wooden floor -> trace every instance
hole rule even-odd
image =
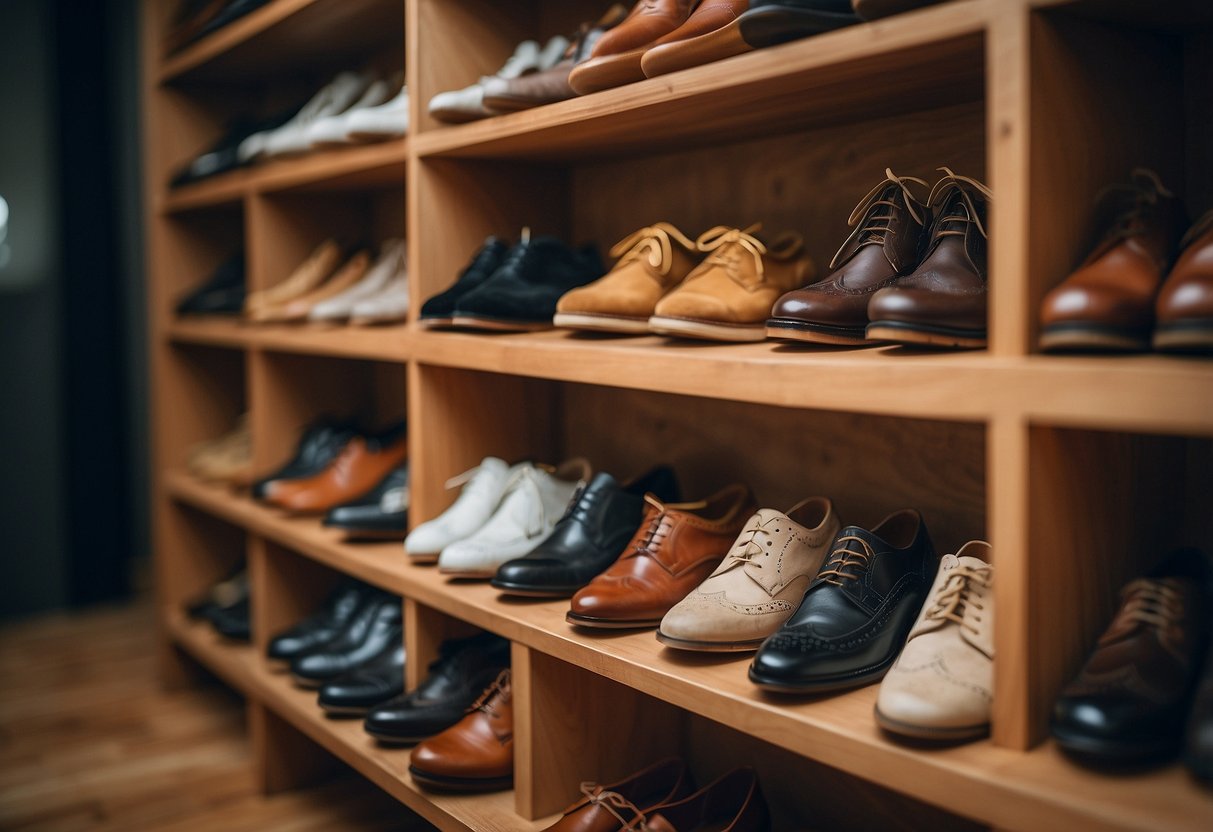
[[[257,793],[244,728],[244,702],[217,684],[179,692],[163,692],[155,677],[151,608],[135,606],[73,615],[56,615],[0,628],[0,830],[30,832],[170,830],[174,832],[225,831],[416,830],[429,827],[381,791],[352,773],[318,788],[266,798]]]

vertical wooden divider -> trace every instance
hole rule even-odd
[[[247,714],[258,788],[267,795],[307,787],[322,782],[341,770],[341,762],[335,757],[261,703],[248,702]]]
[[[425,677],[429,666],[438,656],[441,643],[452,638],[461,638],[475,634],[478,630],[468,623],[411,599],[404,598],[404,624],[406,651],[406,664],[405,687],[410,691],[416,688]]]

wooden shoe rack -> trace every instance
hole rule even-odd
[[[1177,766],[1126,776],[1098,774],[1069,763],[1045,738],[1048,709],[1114,608],[1118,586],[1177,543],[1213,543],[1213,361],[1155,356],[1045,357],[1035,349],[1039,300],[1080,258],[1095,194],[1139,165],[1155,168],[1196,213],[1213,204],[1213,12],[1207,2],[1140,3],[1114,0],[960,0],[539,109],[450,128],[427,117],[425,101],[497,69],[519,40],[570,31],[602,13],[603,0],[277,0],[169,59],[160,48],[170,4],[147,0],[144,57],[157,565],[165,679],[185,684],[203,667],[246,695],[255,769],[267,792],[306,785],[343,760],[440,829],[542,829],[588,779],[607,782],[671,752],[688,756],[700,782],[742,763],[757,767],[778,828],[1200,829],[1213,819],[1213,801]],[[996,696],[992,738],[956,748],[914,748],[884,738],[871,719],[876,687],[808,701],[764,696],[745,679],[746,659],[673,655],[646,632],[593,636],[566,626],[563,602],[505,602],[485,584],[453,583],[406,560],[398,544],[347,545],[312,519],[291,518],[184,473],[190,445],[221,433],[249,410],[259,471],[287,457],[302,426],[322,414],[355,415],[377,425],[406,414],[410,425],[413,522],[435,516],[454,498],[442,483],[488,455],[556,460],[580,453],[622,477],[670,461],[692,496],[737,479],[752,483],[762,504],[782,508],[811,493],[833,496],[846,523],[870,524],[902,506],[921,508],[941,553],[977,536],[991,540],[997,569]],[[606,247],[641,225],[667,219],[692,235],[718,223],[798,229],[821,268],[845,235],[848,211],[888,168],[931,180],[942,164],[992,187],[990,349],[964,353],[693,344],[651,337],[602,339],[557,332],[495,336],[421,331],[414,326],[322,329],[174,318],[173,300],[243,245],[252,289],[273,285],[326,236],[376,240],[408,231],[413,318],[424,299],[446,287],[488,233],[513,237],[523,225]],[[416,684],[444,637],[482,627],[512,639],[517,706],[515,789],[481,796],[430,795],[411,783],[407,751],[377,748],[356,722],[333,721],[261,659],[268,636],[305,614],[344,573],[404,597],[409,686]],[[244,108],[268,111],[312,91],[339,69],[405,62],[414,129],[409,139],[274,162],[169,191],[169,173],[220,134],[225,118]],[[183,618],[180,605],[246,558],[253,578],[254,645],[234,647]]]

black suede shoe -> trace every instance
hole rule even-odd
[[[288,662],[322,647],[341,633],[359,610],[368,600],[379,594],[379,590],[357,581],[347,579],[331,593],[321,610],[305,619],[288,630],[275,636],[268,645],[267,654],[271,660]]]
[[[759,648],[749,670],[749,679],[765,689],[780,692],[819,693],[865,685],[880,680],[895,660],[926,598],[938,568],[938,558],[921,517],[916,510],[904,510],[890,515],[871,531],[853,526],[843,528],[835,539],[832,552],[809,587],[797,612]]]
[[[596,248],[588,245],[575,252],[555,237],[542,236],[533,238],[524,230],[523,238],[509,253],[499,268],[480,286],[470,291],[456,302],[452,324],[458,327],[499,331],[533,331],[551,328],[558,300],[565,292],[600,278],[605,270]]]
[[[243,252],[239,252],[221,264],[214,272],[209,280],[186,295],[178,303],[176,309],[177,314],[182,316],[193,315],[238,314],[242,312],[246,293],[245,274],[245,256]]]
[[[393,471],[370,492],[359,499],[330,510],[323,521],[323,525],[343,530],[349,539],[396,539],[403,540],[407,533],[407,512],[409,501],[408,478],[408,468],[404,466]]]
[[[318,696],[318,705],[331,716],[364,716],[369,709],[402,694],[404,689],[405,652],[403,642],[403,630],[398,628],[383,650],[373,658],[323,685]]]
[[[291,662],[291,675],[301,687],[316,688],[376,656],[389,644],[402,625],[402,602],[398,597],[377,591],[363,603],[340,634],[320,648],[298,657]]]
[[[442,644],[439,658],[430,666],[428,675],[415,690],[372,709],[366,718],[365,729],[371,735],[384,744],[412,744],[439,733],[459,721],[473,703],[510,663],[510,646],[508,641],[491,633],[482,633],[470,638],[448,641]]]
[[[651,492],[664,503],[678,503],[681,498],[675,474],[669,467],[659,467],[626,485],[620,485],[609,473],[599,472],[571,503],[563,518],[557,523],[552,534],[527,555],[504,563],[491,582],[494,587],[508,594],[542,597],[569,597],[614,563],[642,520],[645,494]]]
[[[324,471],[358,433],[356,429],[349,425],[320,422],[306,429],[298,442],[294,456],[282,467],[254,484],[252,492],[255,499],[266,499],[272,491],[276,482],[307,478]]]
[[[500,266],[509,250],[508,244],[491,235],[461,273],[455,283],[444,291],[424,302],[419,315],[418,325],[423,328],[436,328],[449,327],[452,323],[456,304],[462,297],[485,282]]]
[[[738,25],[742,38],[753,48],[764,48],[807,37],[862,22],[852,7],[852,0],[752,0],[750,8],[739,16]]]

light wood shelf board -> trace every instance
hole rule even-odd
[[[208,316],[210,317],[186,317],[176,318],[168,322],[165,331],[165,337],[173,343],[246,349],[251,346],[256,330],[234,317]]]
[[[411,334],[403,325],[367,327],[311,325],[253,325],[236,318],[206,318],[182,318],[170,322],[166,331],[167,338],[174,343],[249,349],[399,363],[407,363],[411,354]]]

